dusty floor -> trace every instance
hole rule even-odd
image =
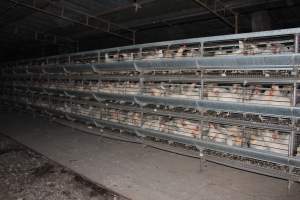
[[[300,184],[294,184],[290,192],[287,191],[287,181],[246,172],[211,163],[207,163],[207,167],[201,172],[199,170],[199,160],[178,155],[149,148],[139,145],[127,143],[106,139],[98,136],[85,134],[79,131],[53,123],[43,118],[36,116],[34,119],[31,115],[18,113],[6,113],[2,112],[0,115],[0,131],[17,141],[35,150],[78,173],[83,174],[91,180],[107,187],[117,192],[135,200],[253,200],[298,200],[300,196]],[[77,183],[71,183],[71,188],[75,187]],[[66,182],[71,179],[65,178]],[[58,176],[62,176],[58,172]]]
[[[2,135],[0,135],[0,200],[103,200],[114,199],[114,195],[80,177],[69,170],[49,160],[43,156],[34,152]]]

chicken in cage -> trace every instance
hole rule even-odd
[[[223,101],[238,102],[242,102],[243,96],[241,85],[237,84],[233,84],[233,86],[225,87],[227,86],[219,86],[216,84],[210,84],[205,87],[205,93],[207,93],[207,100],[218,101]],[[248,96],[244,97],[247,98],[247,97]]]
[[[143,119],[142,128],[149,129],[157,130],[159,131],[161,127],[162,116],[150,115],[145,115]]]
[[[258,41],[241,41],[243,40],[229,42],[209,43],[205,46],[204,47],[204,55],[207,56],[219,56],[242,55],[247,55],[268,54],[290,53],[294,52],[294,48],[293,39],[285,38],[284,38],[277,40],[268,40],[265,38],[266,39],[262,41],[256,40]]]
[[[157,96],[161,96],[177,98],[199,99],[200,90],[200,86],[195,83],[189,84],[173,84],[161,83],[157,83],[147,82],[146,84],[145,82],[143,89],[143,93],[144,95]]]
[[[164,57],[163,50],[161,49],[156,49],[152,50],[147,50],[142,52],[142,58],[145,59],[151,59],[162,58]]]
[[[197,138],[201,136],[201,131],[200,123],[196,121],[186,119],[178,118],[171,118],[173,119],[167,118],[161,118],[160,124],[160,128],[159,130],[163,132],[186,136],[190,137]]]
[[[105,53],[105,54],[104,58],[106,59],[104,59],[106,63],[115,62],[113,61],[118,61],[119,57],[117,53],[113,54]]]
[[[249,146],[256,149],[263,150],[271,151],[271,152],[283,154],[288,155],[289,141],[289,135],[288,133],[284,133],[276,130],[271,130],[267,129],[261,130],[257,129],[259,130],[251,130],[251,132],[249,142]]]
[[[168,87],[167,96],[175,98],[185,98],[194,99],[198,99],[201,97],[199,97],[201,86],[196,84],[197,83],[192,83],[190,84],[169,84]]]
[[[195,47],[197,48],[190,46],[188,46],[184,44],[183,45],[177,46],[177,45],[167,49],[163,51],[163,57],[166,58],[172,58],[185,57],[189,57],[196,56],[198,51],[199,51],[199,47]]]
[[[203,72],[203,76],[207,78],[257,78],[255,79],[262,78],[291,78],[292,76],[292,71],[290,70],[243,70],[239,69],[235,70],[223,69],[225,70],[206,70]]]
[[[231,36],[227,39],[218,37],[176,41],[116,48],[107,50],[101,50],[44,58],[37,60],[20,62],[18,66],[3,67],[1,71],[7,78],[1,80],[1,97],[35,108],[51,110],[61,116],[65,113],[67,119],[68,113],[72,118],[91,123],[96,120],[106,122],[107,126],[117,129],[121,125],[131,130],[142,130],[151,135],[151,131],[155,131],[156,135],[181,143],[198,142],[206,148],[216,151],[221,148],[242,156],[250,152],[255,156],[262,155],[267,159],[272,160],[275,155],[283,158],[290,159],[291,153],[300,157],[300,145],[298,132],[300,125],[298,103],[300,99],[299,88],[299,65],[298,52],[295,53],[295,35],[288,34],[283,36],[246,37],[237,35]]]
[[[206,126],[206,134],[203,134],[203,139],[208,140],[213,142],[222,143],[232,146],[241,146],[242,144],[242,132],[240,127],[232,125],[226,127],[226,126],[215,123],[209,122]]]
[[[128,125],[139,126],[140,126],[141,122],[141,113],[137,112],[135,112],[129,111],[128,114]]]
[[[123,82],[117,82],[103,81],[97,85],[97,91],[106,93],[121,94],[135,95],[136,94],[139,92],[139,83],[127,81]]]
[[[265,104],[277,106],[291,106],[292,98],[292,86],[283,86],[281,89],[279,85],[274,84],[268,87],[264,87],[260,85],[256,85],[255,87],[251,86],[242,87],[241,84],[234,84],[231,86],[222,86],[215,84],[208,84],[205,88],[205,92],[208,100],[217,101],[242,102],[246,103],[259,104]]]
[[[280,89],[278,85],[273,85],[269,88],[262,88],[261,86],[257,85],[251,95],[249,103],[266,104],[278,106],[291,106],[291,99],[292,95],[291,93],[291,89],[289,86],[285,88],[281,89]],[[261,91],[264,90],[264,92]]]

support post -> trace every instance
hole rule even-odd
[[[234,16],[235,20],[235,34],[239,33],[239,16],[236,12]]]
[[[295,53],[299,53],[299,34],[295,34],[294,43],[295,48],[294,46],[295,49]]]

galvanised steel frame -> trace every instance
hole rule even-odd
[[[110,127],[129,130],[140,136],[147,136],[160,138],[203,148],[276,163],[298,168],[300,167],[300,159],[294,156],[296,137],[299,133],[299,129],[296,124],[300,116],[300,107],[296,106],[297,89],[300,80],[298,76],[300,62],[299,45],[299,38],[300,28],[290,29],[210,37],[152,43],[68,54],[40,58],[7,63],[2,64],[2,69],[1,73],[3,78],[2,89],[4,99],[25,104],[29,103],[13,97],[19,95],[18,90],[31,95],[47,95],[51,98],[63,97],[75,101],[82,101],[83,96],[89,99],[80,103],[94,104],[101,106],[105,100],[132,102],[140,106],[132,108],[120,105],[118,109],[132,109],[142,113],[148,113],[192,119],[197,119],[200,124],[204,121],[237,124],[242,127],[269,128],[276,130],[286,131],[290,133],[288,156],[255,149],[237,147],[174,134],[166,134],[156,130],[145,129],[141,126],[135,126],[117,123],[70,113],[63,113],[69,117],[91,123],[98,127]],[[91,91],[77,91],[70,89],[60,88],[56,89],[31,85],[33,79],[54,80],[64,79],[81,80],[92,80],[103,81],[108,80],[123,81],[137,81],[142,88],[145,81],[200,82],[201,90],[197,99],[186,99],[151,96],[144,95],[141,91],[134,95],[124,94],[113,94]],[[293,85],[292,106],[285,106],[260,105],[245,103],[214,101],[204,99],[202,94],[204,85],[206,81],[220,83],[235,82],[277,84],[288,84]],[[206,54],[206,50],[213,45],[223,45],[229,42],[261,40],[273,40],[280,37],[290,37],[294,48],[290,52],[273,54],[247,55],[212,56]],[[203,110],[207,109],[222,112],[246,113],[267,116],[291,119],[291,124],[287,125],[256,123],[251,123],[241,120],[232,120],[165,111],[155,111],[148,109],[146,105],[159,105],[190,108],[197,110]],[[147,49],[170,49],[174,46],[191,44],[199,49],[198,54],[190,57],[148,59],[143,57],[143,52]],[[272,71],[276,72],[282,70],[290,72],[290,76],[279,79],[272,77],[207,77],[202,73],[206,70],[211,70]],[[144,72],[153,71],[168,71],[171,70],[189,70],[200,71],[199,75],[178,77],[166,74],[166,75],[149,76]],[[106,63],[104,57],[109,54],[120,54],[124,52],[129,53],[134,51],[134,56],[127,60],[115,60]],[[101,72],[118,72],[120,71],[137,72],[137,76],[111,75],[102,75]],[[18,79],[27,80],[27,84],[18,84]],[[48,108],[50,112],[64,114],[52,108]],[[7,90],[13,93],[9,98]]]

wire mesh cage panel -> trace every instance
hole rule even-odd
[[[182,79],[186,77],[186,76],[190,77],[191,76],[199,76],[198,78],[200,77],[201,73],[201,70],[197,69],[161,69],[162,70],[157,69],[153,70],[154,69],[144,69],[143,72],[144,77],[149,78],[153,78],[153,80],[155,80],[157,76],[162,76],[158,78],[160,78],[163,76],[170,77],[174,76]]]
[[[119,70],[103,71],[97,71],[97,74],[99,74],[104,77],[120,76],[123,76],[134,77],[139,75],[139,72],[134,70],[125,70],[119,69]]]
[[[141,49],[137,48],[135,49],[128,49],[120,50],[119,53],[119,60],[122,61],[130,61],[132,60],[141,58]]]
[[[57,63],[62,64],[66,64],[70,63],[70,59],[69,56],[65,56],[63,55],[58,57],[57,58]]]
[[[66,106],[71,103],[69,101],[68,103],[65,99],[55,98],[51,98],[50,100],[51,108],[57,111],[59,111],[67,113],[71,113],[71,109],[70,106]]]
[[[260,104],[264,104],[278,106],[292,106],[293,96],[293,88],[292,84],[287,85],[273,84],[241,84],[233,83],[235,84],[225,83],[220,84],[214,83],[207,83],[204,87],[204,93],[205,99],[214,101],[235,102],[243,103]]]
[[[210,122],[205,122],[203,126],[205,126],[202,128],[206,131],[203,132],[202,139],[207,140],[211,142],[221,143],[226,144],[230,146],[237,146],[241,147],[243,144],[243,132],[241,127],[237,125],[222,124],[218,123]]]
[[[97,126],[96,121],[112,128],[145,131],[145,135],[152,135],[188,144],[198,143],[211,150],[216,151],[229,152],[249,156],[249,154],[274,161],[278,158],[284,158],[290,162],[292,158],[299,159],[300,149],[299,133],[300,123],[298,119],[300,115],[299,102],[300,97],[299,74],[300,59],[299,52],[295,52],[299,47],[298,36],[300,29],[286,30],[201,38],[145,44],[46,57],[3,64],[1,68],[0,94],[1,98],[22,105],[38,108],[62,117],[93,123]]]
[[[38,58],[40,59],[36,59],[29,61],[27,61],[27,64],[30,66],[42,66],[47,64],[47,58]]]
[[[102,92],[112,93],[123,94],[137,94],[139,91],[139,83],[137,82],[133,82],[127,81],[125,82],[102,82],[100,90]]]
[[[28,74],[35,75],[39,75],[44,73],[43,65],[34,65],[30,64],[32,65],[28,65],[27,70]]]
[[[264,129],[246,129],[245,131],[245,135],[247,135],[247,143],[248,147],[255,149],[268,151],[281,154],[288,155],[289,147],[289,142],[291,134],[287,132],[277,131],[278,130]]]
[[[300,134],[298,131],[295,136],[295,148],[294,152],[297,157],[300,158]]]
[[[208,110],[203,110],[203,112],[198,112],[199,117],[202,113],[204,119],[214,121],[221,121],[230,123],[230,122],[239,124],[243,124],[244,126],[253,127],[275,127],[283,129],[291,129],[292,119],[291,117],[277,116],[267,115],[263,115],[251,113],[229,112],[212,110],[206,109]]]
[[[89,63],[97,63],[98,61],[98,53],[96,52],[92,52],[90,53],[78,54],[71,56],[68,57],[70,63],[78,64],[80,63],[84,64]]]
[[[220,78],[224,79],[224,81],[229,78],[241,78],[256,79],[256,81],[259,81],[259,78],[264,79],[271,80],[274,78],[282,78],[280,79],[287,78],[292,78],[293,76],[293,70],[289,69],[284,70],[278,69],[280,70],[275,70],[267,69],[269,70],[260,69],[262,70],[254,69],[217,69],[219,70],[213,69],[206,69],[204,70],[203,71],[203,77],[208,78]]]
[[[28,71],[27,65],[20,65],[20,64],[16,66],[13,68],[13,73],[18,74],[26,74]]]
[[[116,49],[116,51],[112,51],[108,52],[100,53],[100,61],[103,63],[108,63],[115,62],[119,61],[119,53]]]
[[[115,122],[128,125],[137,126],[137,127],[140,126],[141,122],[141,113],[132,111],[122,110],[109,108],[105,108],[102,113],[102,120],[106,120],[108,121]]]
[[[245,40],[241,39],[237,40],[216,41],[206,42],[204,45],[204,56],[215,56],[238,55],[246,55],[269,54],[290,53],[294,53],[294,35],[289,36],[267,37],[257,38],[253,38]]]
[[[161,82],[160,83],[154,82],[147,82],[143,84],[143,89],[142,87],[143,93],[144,95],[155,96],[161,96],[177,98],[200,99],[199,98],[201,87],[200,85],[196,83],[186,84],[173,84]]]
[[[243,54],[244,49],[245,51],[244,43],[243,41],[233,40],[231,41],[227,41],[211,42],[207,42],[204,44],[203,51],[204,51],[203,54],[205,56],[217,56],[232,55],[236,55]]]
[[[48,108],[50,107],[50,97],[47,95],[32,95],[30,101],[31,103],[41,107]]]
[[[171,58],[186,57],[190,57],[199,56],[201,53],[201,43],[197,42],[196,43],[178,44],[171,45],[166,49],[163,50],[163,57],[166,58]]]
[[[165,53],[168,49],[168,46],[157,46],[153,47],[149,47],[145,48],[142,49],[141,58],[144,59],[150,59],[148,60],[155,59],[164,58],[164,51]]]
[[[158,115],[144,114],[143,119],[142,128],[159,131],[165,133],[180,135],[196,138],[200,136],[201,135],[201,131],[200,122],[196,120],[192,120],[180,118],[170,117]]]

